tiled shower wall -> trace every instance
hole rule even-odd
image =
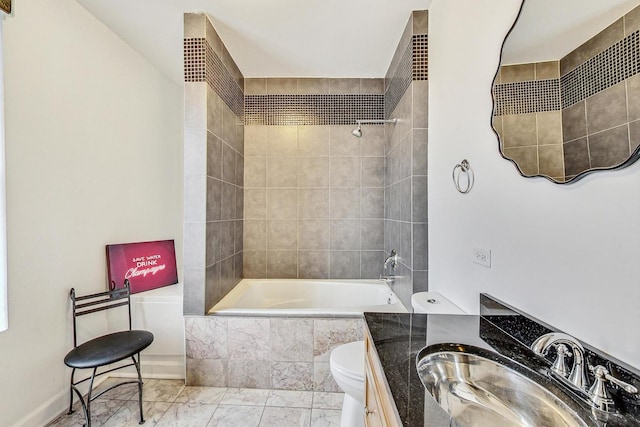
[[[253,106],[247,107],[245,133],[245,187],[244,278],[376,278],[382,273],[384,224],[384,126],[363,126],[363,138],[356,138],[351,133],[356,119],[381,119],[383,115],[383,79],[259,79],[245,79],[245,93]]]
[[[428,132],[428,78],[427,45],[428,11],[414,11],[408,22],[386,76],[385,117],[398,119],[397,124],[385,124],[385,160],[384,249],[387,254],[396,248],[400,261],[395,271],[388,267],[384,274],[397,276],[393,288],[405,305],[410,308],[411,293],[428,290],[427,156]]]
[[[244,101],[242,76],[205,14],[184,14],[185,93],[184,184],[184,313],[203,315],[231,289],[235,286],[242,276],[243,254],[243,227],[244,133],[242,119]]]
[[[560,60],[559,70],[552,75],[545,71],[538,79],[538,69],[548,64],[525,64],[501,68],[499,80],[494,90],[498,104],[494,124],[501,137],[505,155],[516,160],[525,174],[531,175],[539,173],[567,180],[588,169],[613,167],[622,163],[635,151],[640,143],[640,78],[637,74],[640,70],[640,6],[627,14]],[[564,175],[559,175],[560,171],[556,154],[562,151]],[[537,137],[537,154],[531,144]],[[558,145],[558,132],[561,132],[562,145]],[[540,144],[541,140],[554,145]]]

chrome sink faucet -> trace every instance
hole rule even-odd
[[[562,378],[567,378],[566,373],[566,366],[564,362],[564,358],[567,354],[567,346],[571,348],[574,360],[572,368],[568,378],[570,383],[580,390],[584,390],[588,385],[585,372],[584,359],[584,347],[574,338],[567,334],[556,332],[539,336],[530,347],[536,354],[544,356],[552,346],[556,347],[558,356],[551,369]]]
[[[594,367],[589,366],[589,370],[594,373],[594,384],[589,388],[586,377],[585,351],[583,346],[574,338],[569,335],[558,332],[551,332],[543,335],[536,339],[530,348],[537,354],[544,356],[553,345],[556,349],[557,356],[550,370],[564,381],[567,381],[580,392],[591,406],[605,412],[612,412],[616,409],[614,402],[605,386],[606,382],[611,382],[637,399],[640,398],[638,388],[622,381],[610,375],[608,370],[604,367],[599,365]],[[570,374],[567,379],[567,369],[564,360],[569,350],[567,346],[571,348],[574,361]]]

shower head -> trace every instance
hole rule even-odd
[[[398,119],[394,118],[393,119],[377,120],[356,120],[357,128],[353,129],[351,133],[352,133],[353,136],[360,138],[362,137],[362,127],[361,129],[362,124],[368,124],[366,123],[375,124],[389,123],[396,124]]]

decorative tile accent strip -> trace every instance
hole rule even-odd
[[[237,116],[242,118],[244,111],[244,93],[231,74],[226,68],[221,60],[204,38],[188,38],[184,40],[184,54],[185,82],[201,82],[205,81],[222,99],[233,112]]]
[[[246,125],[331,125],[354,124],[357,119],[367,120],[378,120],[384,118],[384,95],[246,95],[245,100],[245,107],[244,120]]]
[[[206,61],[205,56],[205,46],[206,42],[204,38],[191,38],[187,39],[184,39],[184,64],[185,82],[201,82],[205,81],[205,65]]]
[[[616,84],[640,72],[640,31],[636,31],[580,65],[570,72],[561,77],[562,108],[566,108]]]
[[[391,78],[385,93],[385,117],[389,118],[397,106],[412,81],[413,63],[413,44],[409,43],[394,73]]]
[[[498,116],[560,110],[560,83],[559,79],[550,79],[548,80],[527,81],[499,84],[494,86],[494,95],[496,107],[494,115]]]
[[[412,36],[412,42],[408,44],[406,49],[386,89],[385,98],[385,117],[388,118],[396,108],[402,97],[413,80],[428,80],[428,34],[416,34]]]
[[[413,47],[413,80],[428,80],[428,34],[415,34],[412,41]]]

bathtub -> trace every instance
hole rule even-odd
[[[380,280],[364,280],[272,279],[244,279],[208,312],[210,314],[263,316],[361,316],[363,312],[407,312],[406,308],[387,284]]]

